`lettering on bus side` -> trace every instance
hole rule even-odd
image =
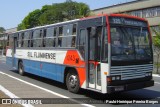
[[[77,57],[74,55],[67,55],[67,61],[71,61],[76,63],[77,65],[79,62],[79,58],[75,58]]]
[[[67,58],[68,61],[75,61],[76,59],[74,55],[68,55]]]
[[[34,52],[28,52],[28,55],[27,56],[31,58],[38,58],[51,59],[56,59],[56,53],[48,53]]]

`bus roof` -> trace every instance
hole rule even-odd
[[[98,14],[100,15],[91,16],[78,19],[66,21],[65,22],[61,22],[52,24],[42,26],[38,26],[33,28],[22,30],[14,32],[11,34],[16,33],[17,33],[25,31],[33,30],[42,28],[49,27],[57,25],[61,25],[62,24],[76,22],[81,20],[85,20],[95,18],[106,16],[118,17],[122,17],[131,18],[143,21],[148,21],[146,19],[137,17],[135,16],[133,16],[125,14]]]
[[[138,17],[125,14],[110,14],[109,16],[117,17],[115,16],[120,17],[122,17],[131,18],[144,21],[148,21],[146,19]]]
[[[14,32],[12,33],[17,33],[25,31],[33,30],[42,28],[49,27],[57,25],[61,25],[62,24],[76,22],[80,20],[78,19],[74,19],[76,20],[71,20],[63,22],[56,23],[42,26],[38,26],[33,28],[26,29]]]
[[[81,18],[81,20],[90,19],[100,17],[106,16],[119,17],[131,18],[143,21],[148,21],[146,19],[138,17],[125,14],[97,14],[99,15],[92,16]]]

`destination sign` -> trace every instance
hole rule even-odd
[[[109,19],[111,24],[118,24],[125,25],[136,26],[147,27],[147,25],[148,27],[147,22],[139,20],[129,18],[119,17],[110,17],[110,19]]]

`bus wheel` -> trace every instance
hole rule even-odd
[[[79,81],[79,77],[78,77],[77,73],[76,73],[72,70],[70,70],[67,75],[66,82],[67,87],[69,91],[74,93],[78,93],[80,89]]]
[[[23,63],[20,61],[19,64],[19,70],[18,70],[20,75],[22,75],[23,77],[24,73]]]

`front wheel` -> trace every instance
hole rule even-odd
[[[19,70],[18,70],[20,75],[24,76],[24,72],[23,63],[21,62],[19,62]]]
[[[80,89],[80,83],[79,85],[80,81],[79,83],[79,78],[77,74],[78,73],[76,73],[72,70],[68,72],[70,73],[67,74],[66,83],[67,87],[69,91],[74,93],[78,93]]]

